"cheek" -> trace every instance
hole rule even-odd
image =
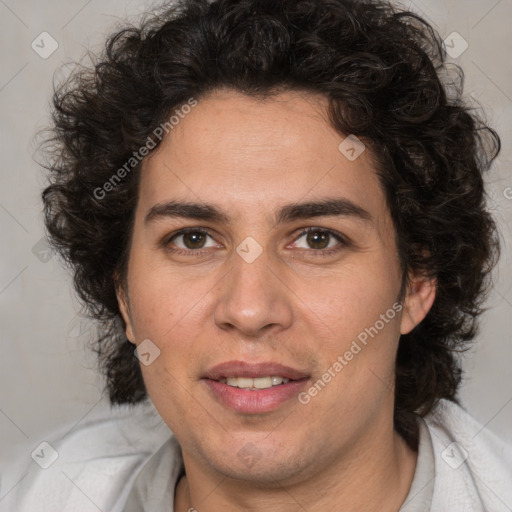
[[[208,276],[193,276],[179,269],[173,269],[168,266],[156,266],[134,258],[134,262],[129,280],[132,319],[135,327],[137,339],[152,338],[158,344],[172,336],[172,332],[194,327],[198,324],[198,318],[208,302],[209,293],[214,283],[212,273]]]
[[[186,374],[186,365],[177,358],[178,347],[168,348],[164,349],[152,365],[141,367],[144,381],[149,397],[162,418],[179,439],[186,439],[194,425],[205,424],[205,413],[208,409],[208,403],[197,400],[197,389],[192,385]]]
[[[390,393],[393,383],[396,352],[400,331],[400,314],[402,306],[397,300],[400,288],[399,275],[390,263],[383,261],[379,265],[347,266],[323,283],[322,293],[311,293],[311,287],[306,302],[310,311],[304,310],[304,314],[312,319],[316,316],[321,317],[323,337],[319,357],[322,374],[316,375],[316,379],[329,381],[322,399],[315,401],[313,408],[327,407],[341,414],[375,406]],[[317,388],[323,389],[321,382]],[[314,336],[320,331],[314,330]]]
[[[197,410],[190,406],[190,401],[193,365],[190,364],[197,359],[198,346],[194,341],[198,339],[200,331],[204,329],[204,321],[199,318],[204,307],[205,297],[208,287],[203,291],[198,283],[185,282],[177,276],[168,274],[165,270],[138,272],[134,265],[130,286],[132,319],[138,344],[148,338],[157,348],[158,355],[150,365],[140,364],[147,391],[151,399],[168,425],[173,429],[180,429],[179,425],[174,424],[173,419],[186,417],[193,420]]]
[[[392,399],[396,351],[400,332],[400,314],[401,306],[396,300],[400,288],[395,281],[392,286],[383,279],[378,287],[371,273],[357,273],[353,271],[342,280],[333,280],[326,290],[327,301],[320,296],[310,297],[310,310],[321,315],[324,336],[320,346],[317,335],[318,331],[313,331],[319,362],[319,373],[314,376],[313,382],[303,399],[309,403],[310,417],[323,418],[327,409],[334,424],[342,425],[350,431],[354,423],[373,415],[375,411],[379,411],[382,403]],[[308,316],[312,321],[314,316],[309,311]]]
[[[379,322],[378,327],[385,321],[386,328],[381,330],[389,331],[390,326],[398,333],[399,307],[397,301],[400,288],[400,279],[393,263],[384,260],[371,264],[352,264],[335,271],[332,275],[316,281],[315,286],[304,286],[301,295],[305,304],[324,322],[335,342],[337,336],[342,340],[354,339],[362,332]],[[385,319],[381,321],[381,315],[385,315]]]

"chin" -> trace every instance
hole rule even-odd
[[[289,445],[283,446],[279,450],[274,444],[267,444],[263,441],[258,442],[244,441],[233,441],[228,451],[210,453],[210,449],[201,450],[205,461],[215,471],[233,479],[261,484],[267,487],[281,488],[283,480],[300,482],[308,479],[307,471],[312,472],[312,466],[297,449],[297,453],[290,453]],[[293,446],[300,446],[295,442]]]

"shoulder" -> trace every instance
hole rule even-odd
[[[117,503],[122,502],[129,491],[140,469],[147,461],[172,435],[151,404],[147,403],[133,407],[120,407],[90,419],[85,418],[76,425],[68,425],[49,435],[30,449],[25,461],[19,464],[18,471],[22,480],[0,504],[0,510],[23,512],[66,510],[66,512],[83,512],[103,510],[115,511]]]
[[[432,440],[436,473],[433,505],[433,510],[443,509],[449,506],[454,511],[463,504],[465,512],[491,510],[494,512],[510,511],[512,504],[512,446],[499,438],[484,425],[480,423],[460,406],[450,401],[441,400],[434,410],[424,418]]]

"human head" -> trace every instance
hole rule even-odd
[[[133,345],[126,341],[116,291],[126,274],[142,161],[140,147],[155,151],[161,143],[156,129],[183,113],[191,98],[199,102],[215,91],[226,87],[254,98],[270,98],[281,92],[298,90],[319,94],[328,100],[328,119],[339,134],[358,136],[373,158],[394,225],[405,290],[409,274],[420,274],[436,279],[436,298],[427,316],[413,331],[401,336],[396,361],[396,427],[404,429],[406,412],[428,412],[439,398],[454,398],[461,375],[453,353],[474,337],[487,277],[498,249],[492,220],[484,207],[483,174],[499,147],[497,136],[464,104],[457,90],[448,89],[440,79],[446,70],[439,38],[424,21],[412,14],[400,12],[387,3],[335,0],[266,2],[221,0],[217,2],[185,2],[148,19],[140,28],[129,28],[111,36],[104,56],[95,67],[77,74],[54,95],[55,140],[60,148],[51,166],[50,185],[45,191],[46,222],[53,241],[73,267],[77,291],[104,328],[98,347],[107,375],[112,403],[134,403],[146,397],[138,359],[133,357]],[[137,161],[118,173],[132,157]]]

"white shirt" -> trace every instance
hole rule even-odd
[[[59,441],[58,435],[48,441],[51,447],[43,446],[34,458],[44,462],[56,450],[59,458],[47,469],[43,469],[33,460],[27,468],[28,474],[0,503],[1,512],[173,512],[174,489],[184,470],[180,445],[149,403],[132,409],[127,407],[107,419],[84,422]],[[433,412],[423,419],[417,417],[420,433],[417,465],[409,494],[399,512],[512,512],[512,449],[474,419],[456,404],[443,399]],[[0,489],[0,497],[7,491]]]

